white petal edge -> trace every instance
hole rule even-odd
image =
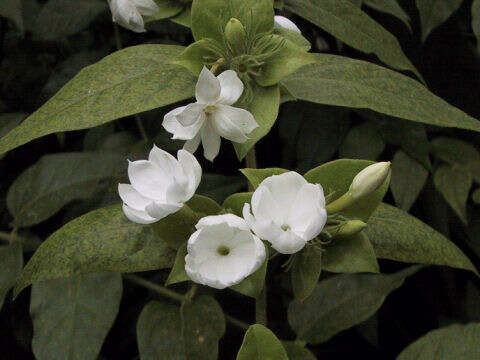
[[[199,103],[207,105],[211,105],[215,104],[218,100],[220,96],[221,90],[220,85],[220,81],[213,74],[209,69],[204,66],[199,76],[196,86],[195,90],[195,94],[196,98]]]
[[[145,211],[141,211],[130,208],[127,204],[123,204],[122,209],[125,215],[130,221],[141,224],[151,224],[157,221],[158,221],[158,219],[150,217]]]
[[[238,101],[242,94],[244,90],[244,85],[234,70],[228,70],[223,72],[217,77],[220,83],[221,92],[218,101],[218,103],[226,105],[231,105]]]
[[[301,33],[301,31],[294,22],[287,18],[282,16],[276,15],[274,18],[274,26],[278,28],[282,28],[300,33]]]

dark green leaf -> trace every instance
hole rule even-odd
[[[255,169],[245,168],[247,169],[240,169],[243,175],[248,179],[252,186],[256,189],[264,179],[274,175],[279,175],[289,171],[284,169],[278,168]]]
[[[320,249],[314,246],[306,246],[302,251],[296,254],[291,272],[292,287],[295,299],[302,301],[308,297],[314,289],[320,277],[322,266],[322,253]]]
[[[23,0],[3,0],[0,4],[0,16],[4,17],[14,22],[20,31],[24,32],[23,9]]]
[[[422,29],[422,39],[424,42],[431,32],[431,31],[448,19],[459,7],[462,4],[463,0],[415,0],[415,2],[419,12]]]
[[[256,324],[249,327],[245,335],[242,345],[238,354],[236,360],[289,360],[285,349],[282,344],[274,334],[269,329],[264,326],[259,324]]]
[[[193,90],[196,79],[184,68],[168,63],[184,49],[180,46],[148,44],[128,48],[112,54],[95,64],[84,69],[50,100],[21,124],[10,132],[0,140],[0,154],[40,137],[55,132],[83,129],[99,125],[126,116],[177,102],[193,96]]]
[[[202,174],[202,180],[198,189],[197,188],[197,193],[210,197],[217,201],[221,203],[230,195],[246,187],[247,183],[243,177],[233,176],[227,176],[219,174],[207,174]]]
[[[383,303],[387,295],[402,285],[405,278],[418,271],[420,267],[411,267],[397,273],[389,275],[383,274],[345,274],[332,277],[319,283],[310,297],[303,302],[293,301],[288,308],[288,321],[300,339],[312,344],[322,343],[328,340],[339,332],[356,325],[367,319],[377,311]]]
[[[465,325],[456,324],[432,331],[409,346],[398,356],[397,360],[432,360],[440,359],[444,360],[475,359],[480,355],[480,343],[478,340],[480,336],[480,323],[473,323]]]
[[[184,10],[185,6],[181,1],[175,0],[154,0],[157,5],[159,9],[158,13],[152,18],[147,18],[147,21],[151,21],[168,18],[172,17],[178,14]]]
[[[16,227],[32,226],[46,220],[57,212],[64,206],[73,200],[90,198],[100,187],[101,181],[113,176],[117,168],[126,161],[124,157],[111,153],[95,153],[63,153],[44,156],[34,165],[23,172],[14,182],[9,189],[7,196],[7,205],[10,212],[13,215]]]
[[[377,160],[377,159],[383,151],[385,147],[385,143],[377,129],[372,123],[367,122],[351,128],[339,150],[339,157],[369,160]]]
[[[382,258],[411,263],[419,263],[450,266],[451,267],[469,270],[476,272],[475,268],[470,261],[457,246],[441,234],[419,220],[403,211],[387,204],[381,204],[373,214],[367,226],[366,231],[373,245],[377,257]]]
[[[0,246],[0,262],[1,266],[0,275],[0,310],[1,310],[6,295],[11,288],[16,284],[17,276],[21,273],[23,265],[23,256],[22,247],[19,243],[15,243],[8,246]]]
[[[96,360],[104,340],[114,321],[118,312],[122,295],[122,280],[120,274],[110,273],[103,274],[91,274],[73,278],[59,279],[36,283],[32,289],[30,309],[34,330],[32,346],[36,359],[41,360]]]
[[[299,345],[294,342],[283,342],[283,345],[287,352],[289,360],[316,360],[317,358],[307,349],[306,348]]]
[[[251,201],[251,198],[253,193],[251,192],[247,192],[249,193],[240,193],[234,194],[227,198],[222,205],[224,209],[228,211],[232,211],[235,215],[239,216],[243,216],[242,213],[243,208],[244,204]]]
[[[471,16],[472,20],[471,24],[473,31],[473,32],[477,37],[477,47],[478,45],[478,38],[480,35],[480,0],[474,0],[472,4],[471,11]]]
[[[480,131],[480,122],[436,96],[420,83],[408,77],[394,71],[367,62],[334,55],[317,54],[317,63],[303,67],[293,74],[282,80],[281,84],[296,98],[317,103],[358,108],[367,108],[379,112],[413,121],[439,126],[452,127]]]
[[[10,131],[21,123],[26,116],[26,114],[20,113],[3,113],[5,114],[0,114],[0,138],[4,136]],[[3,155],[0,155],[0,159],[2,159],[3,158],[5,154],[1,154]]]
[[[378,11],[382,12],[387,13],[401,20],[408,28],[410,32],[412,31],[410,23],[410,17],[402,8],[397,2],[396,0],[363,0],[364,4]]]

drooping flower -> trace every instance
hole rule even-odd
[[[265,247],[262,241],[252,233],[244,220],[236,215],[226,214],[225,215],[209,216],[202,218],[196,225],[197,231],[188,239],[187,254],[185,258],[185,271],[192,281],[218,289],[222,289],[239,283],[260,268],[265,260],[266,254]]]
[[[287,18],[282,16],[276,15],[274,18],[274,27],[279,28],[285,28],[285,29],[294,31],[298,33],[301,33],[301,31],[294,22]]]
[[[183,148],[192,153],[196,151],[201,141],[204,149],[204,156],[211,161],[218,155],[222,137],[235,142],[243,143],[248,140],[247,134],[254,130],[258,125],[251,113],[246,110],[232,106],[242,95],[244,86],[234,70],[228,70],[215,77],[211,71],[204,67],[200,74],[196,87],[196,102],[173,110],[166,114],[162,124],[167,131],[173,134],[173,139],[187,140]]]
[[[167,152],[154,146],[149,155],[149,159],[129,162],[128,173],[131,184],[119,184],[118,188],[119,194],[123,202],[123,211],[129,220],[142,224],[148,224],[153,223],[181,209],[185,203],[193,196],[201,180],[202,170],[198,162],[194,156],[185,150],[178,151],[177,156],[178,160]]]
[[[159,11],[159,8],[153,0],[108,0],[112,16],[113,21],[126,28],[135,32],[145,32],[145,28],[143,16],[147,16],[151,17],[156,15]]]
[[[283,254],[294,254],[303,248],[307,242],[319,235],[326,223],[327,216],[324,193],[321,185],[308,183],[302,176],[295,172],[288,172],[280,175],[274,175],[264,180],[254,192],[251,200],[252,214],[250,208],[250,204],[246,203],[243,209],[243,216],[251,228],[261,239],[269,241],[274,249]]]
[[[356,175],[351,184],[349,189],[349,193],[352,197],[356,199],[369,194],[378,189],[385,181],[389,174],[390,170],[391,162],[380,162],[371,165],[365,168]]]

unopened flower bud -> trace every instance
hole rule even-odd
[[[239,20],[235,18],[231,18],[228,22],[225,28],[225,36],[228,43],[235,52],[242,53],[245,49],[247,35],[245,29],[243,25]]]
[[[360,220],[350,220],[340,225],[338,231],[335,235],[335,237],[348,237],[356,234],[363,230],[367,225],[367,224]]]
[[[379,188],[384,182],[387,178],[389,174],[391,162],[380,162],[371,165],[367,167],[357,174],[353,180],[350,186],[349,190],[349,194],[355,199],[365,196],[373,192]]]

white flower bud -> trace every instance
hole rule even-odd
[[[391,162],[380,162],[371,165],[367,167],[358,173],[353,180],[350,186],[349,190],[349,194],[355,199],[365,196],[373,192],[379,188],[384,182],[387,178],[389,174]]]
[[[108,0],[112,15],[113,21],[126,28],[135,32],[145,32],[145,28],[143,16],[152,17],[156,15],[159,11],[159,8],[153,0]]]

